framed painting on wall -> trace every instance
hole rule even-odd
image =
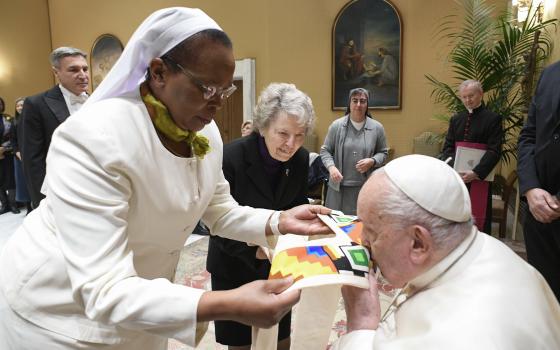
[[[123,51],[123,46],[119,39],[115,36],[110,34],[103,34],[96,39],[92,47],[90,58],[91,73],[92,87],[94,91],[108,73]]]
[[[351,89],[359,87],[364,88],[370,92],[369,109],[401,109],[402,53],[402,23],[397,9],[387,0],[352,0],[341,9],[334,22],[332,36],[332,110],[341,110],[346,109],[348,102],[348,94]]]

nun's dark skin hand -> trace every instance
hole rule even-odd
[[[289,292],[284,294],[279,294],[293,284],[293,278],[287,278],[276,280],[258,280],[244,285],[236,289],[225,291],[213,291],[205,292],[200,299],[197,311],[197,321],[226,320],[231,320],[252,326],[263,328],[270,328],[279,322],[283,316],[291,310],[292,306],[298,302],[300,297],[300,291],[298,290]]]

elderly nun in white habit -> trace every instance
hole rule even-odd
[[[208,292],[171,283],[182,246],[200,219],[216,234],[262,246],[274,244],[275,235],[287,232],[306,234],[323,234],[329,231],[316,217],[317,212],[329,213],[327,208],[306,205],[282,212],[241,207],[232,199],[222,173],[222,143],[213,116],[235,89],[233,84],[234,59],[230,40],[215,22],[199,9],[170,8],[157,11],[148,17],[134,33],[119,60],[82,109],[67,120],[54,134],[47,161],[46,197],[5,245],[0,255],[0,349],[166,349],[168,338],[174,338],[191,346],[197,345],[209,320],[229,319],[260,327],[268,327],[277,322],[298,300],[299,292],[277,295],[290,285],[292,281],[257,281],[230,291]]]

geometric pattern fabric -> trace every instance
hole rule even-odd
[[[367,249],[355,243],[340,246],[334,245],[296,247],[287,249],[276,254],[272,262],[269,279],[279,279],[292,276],[295,282],[301,279],[313,276],[335,274],[347,274],[359,277],[365,277],[369,271],[370,265],[370,257]]]

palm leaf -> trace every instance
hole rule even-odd
[[[435,76],[427,74],[426,78],[433,87],[431,96],[435,103],[445,107],[450,115],[464,109],[454,87],[464,80],[473,79],[480,81],[486,94],[485,99],[487,107],[502,116],[504,128],[504,141],[502,158],[506,163],[516,158],[516,148],[517,136],[525,118],[536,76],[553,49],[549,31],[556,28],[556,18],[541,22],[537,12],[530,8],[528,19],[520,25],[515,25],[511,15],[507,13],[493,18],[494,7],[485,0],[455,0],[457,7],[457,13],[444,17],[434,32],[434,37],[451,48],[447,58],[452,74],[452,81],[448,83],[438,80]],[[435,116],[434,119],[448,123],[448,119]]]

